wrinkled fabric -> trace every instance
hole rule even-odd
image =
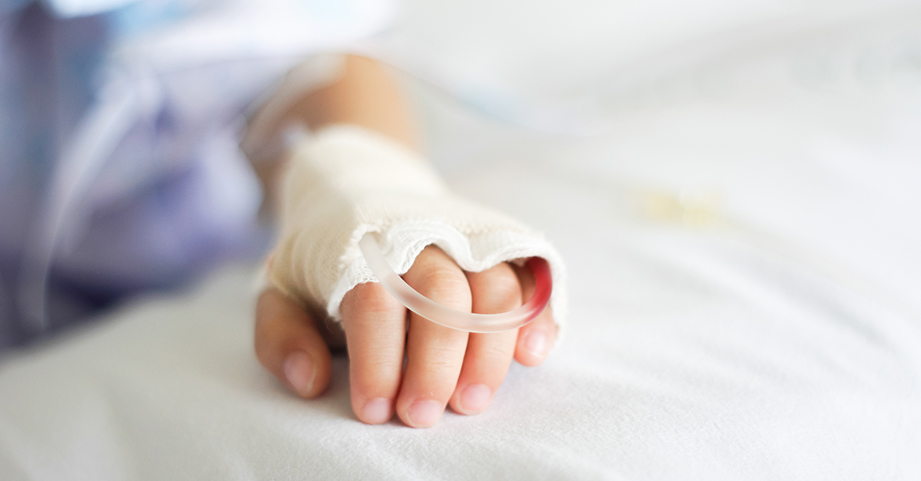
[[[175,286],[227,258],[263,252],[266,233],[255,221],[262,192],[237,144],[243,115],[286,70],[311,54],[342,47],[382,29],[392,16],[390,2],[360,0],[334,3],[311,1],[185,1],[77,2],[61,0],[47,4],[5,3],[0,26],[0,285],[7,308],[0,312],[0,347],[42,329],[41,322],[66,323],[117,297],[144,289]]]
[[[297,143],[291,153],[280,198],[279,240],[268,268],[269,279],[283,292],[295,299],[323,309],[334,319],[341,320],[339,305],[347,292],[361,283],[378,282],[360,251],[358,243],[364,235],[374,235],[387,261],[398,275],[406,273],[422,250],[429,245],[437,245],[465,271],[480,272],[501,263],[531,257],[543,257],[550,264],[554,287],[550,306],[559,325],[564,324],[566,295],[564,265],[555,248],[543,236],[506,215],[452,193],[424,158],[399,143],[380,134],[352,125],[327,126]]]

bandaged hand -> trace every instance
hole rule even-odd
[[[351,400],[354,413],[365,423],[380,424],[396,415],[410,427],[429,427],[438,422],[447,404],[460,414],[475,414],[487,409],[514,359],[527,367],[541,364],[558,336],[554,312],[562,313],[561,265],[554,249],[540,236],[503,215],[452,194],[420,156],[384,136],[353,126],[332,126],[301,142],[290,159],[281,194],[281,234],[267,271],[272,287],[262,294],[257,307],[256,352],[263,365],[296,394],[309,399],[320,395],[330,381],[330,345],[335,346],[343,333],[350,361]],[[484,314],[510,311],[529,298],[535,286],[529,271],[508,261],[539,255],[549,261],[557,285],[549,308],[521,329],[491,334],[470,333],[446,328],[408,311],[376,282],[357,245],[368,231],[375,235],[390,263],[409,285],[430,299],[457,310]]]

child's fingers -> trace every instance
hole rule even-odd
[[[464,414],[476,414],[486,409],[505,377],[512,360],[516,344],[517,330],[491,334],[470,334],[463,366],[450,404],[455,411]],[[503,263],[481,273],[466,273],[472,296],[472,312],[486,314],[507,312],[520,306],[522,302],[522,295],[518,277],[509,264]]]
[[[370,424],[384,423],[392,417],[394,404],[400,385],[404,353],[406,309],[397,301],[378,283],[359,284],[345,295],[341,306],[350,362],[351,396],[353,410],[361,421]]]
[[[525,326],[519,329],[515,352],[515,360],[526,366],[535,366],[541,364],[546,358],[556,339],[557,330],[549,305],[538,317]],[[525,301],[530,298],[534,291],[535,285],[533,276],[527,269],[516,267],[516,271],[520,280],[522,288],[522,297]]]
[[[463,362],[467,343],[468,333],[440,326],[411,312],[409,333],[407,340],[407,363],[403,381],[397,403],[397,413],[406,424],[413,427],[428,427],[434,425],[440,418],[449,399],[454,391]],[[411,269],[403,276],[407,283],[423,295],[434,301],[451,308],[468,312],[471,308],[471,295],[466,276],[450,257],[436,247],[429,246],[417,257]]]
[[[255,330],[255,352],[261,364],[274,375],[293,392],[304,398],[312,398],[318,396],[326,387],[330,378],[331,365],[330,352],[316,326],[312,317],[300,306],[275,289],[268,289],[261,294],[257,302]]]

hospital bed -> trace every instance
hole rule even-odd
[[[427,151],[456,191],[517,216],[553,239],[568,263],[570,310],[562,340],[544,365],[533,369],[514,365],[489,410],[472,418],[449,412],[433,429],[413,430],[398,423],[364,426],[350,412],[347,358],[335,357],[331,386],[322,398],[306,402],[288,393],[255,360],[252,347],[254,265],[238,264],[220,270],[189,292],[143,298],[50,341],[0,359],[0,479],[835,479],[919,479],[921,472],[921,63],[921,8],[908,2],[761,2],[743,7],[710,1],[691,7],[664,1],[668,16],[643,3],[573,2],[564,12],[541,2],[464,2],[408,2],[394,36],[378,48],[407,72],[419,68],[408,82],[426,125]]]

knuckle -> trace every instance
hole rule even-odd
[[[393,379],[389,377],[373,376],[358,376],[352,378],[353,389],[369,397],[391,397],[395,395],[395,391],[398,387],[399,378]]]
[[[521,286],[517,277],[511,269],[489,270],[479,276],[475,277],[471,284],[474,308],[477,312],[492,313],[487,311],[499,312],[517,307],[522,304]]]
[[[466,278],[458,268],[451,266],[437,266],[427,268],[411,277],[410,285],[424,296],[455,308],[464,309],[470,309],[471,297],[470,288]]]
[[[392,391],[394,387],[398,385],[402,374],[402,364],[392,359],[381,357],[367,357],[363,359],[354,359],[350,368],[352,381],[359,390],[366,393],[374,392],[379,393],[382,391]]]
[[[503,344],[497,343],[488,343],[481,347],[480,357],[488,362],[494,363],[507,360],[510,360],[513,354],[514,343],[510,343],[511,348]]]
[[[395,299],[378,283],[364,283],[355,287],[346,294],[342,301],[341,308],[343,315],[347,318],[359,311],[374,315],[398,315],[402,310],[402,305]]]
[[[380,348],[372,351],[363,353],[358,367],[360,376],[364,378],[377,379],[394,372],[399,371],[402,358],[402,349],[386,348]]]
[[[272,368],[277,356],[277,349],[275,343],[271,342],[271,338],[258,330],[257,329],[254,341],[254,349],[257,360],[265,367],[269,369]]]
[[[435,355],[426,360],[426,362],[420,365],[420,373],[422,378],[428,380],[430,384],[453,384],[458,376],[461,363],[456,359],[451,356],[443,355]],[[450,374],[455,375],[452,379]]]

